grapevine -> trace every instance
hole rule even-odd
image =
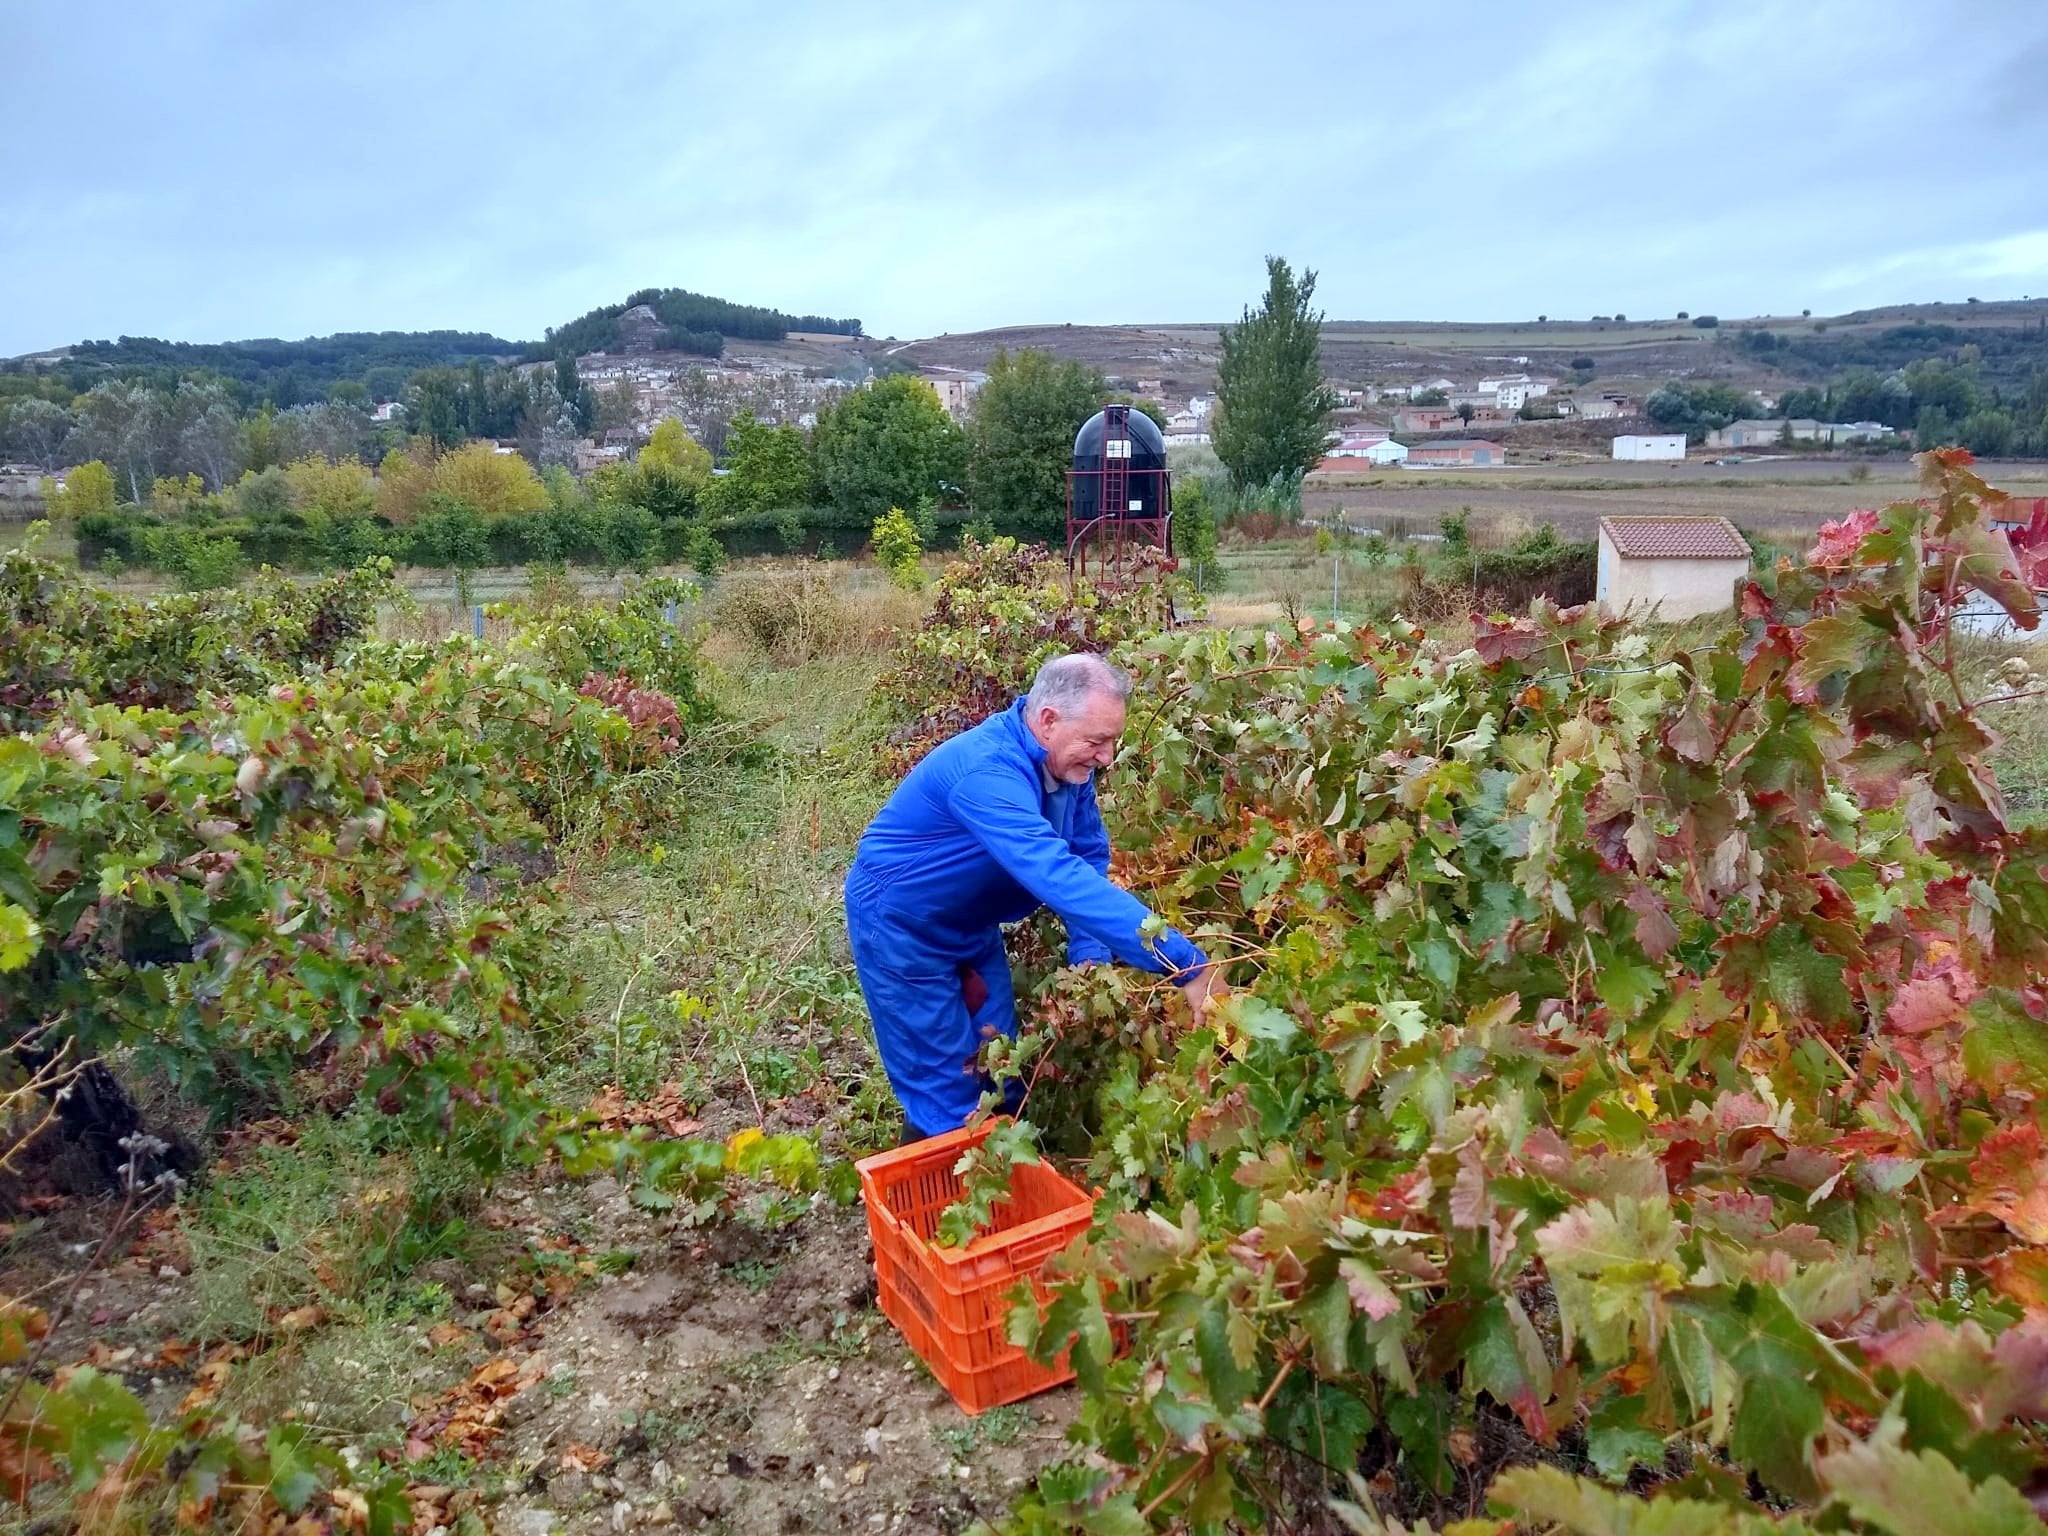
[[[1091,1179],[1105,1191],[1094,1232],[1057,1260],[1051,1310],[1018,1309],[1012,1329],[1041,1359],[1070,1344],[1086,1399],[1076,1432],[1089,1458],[1049,1472],[1009,1522],[1023,1532],[1258,1529],[1317,1505],[1369,1532],[1491,1508],[1536,1530],[1808,1530],[1800,1505],[1836,1530],[2033,1530],[2048,1415],[2048,1165],[2039,1107],[2048,1084],[2048,834],[2008,822],[1944,615],[1973,589],[2032,626],[2042,550],[1990,530],[2003,500],[1954,452],[1927,456],[1927,497],[1829,525],[1808,557],[1758,575],[1720,643],[1659,657],[1647,635],[1583,609],[1476,618],[1468,644],[1392,629],[1162,636],[1141,648],[1129,772],[1106,795],[1125,879],[1235,966],[1239,993],[1206,1024],[1111,977],[1062,977],[1036,1025],[1094,1086]]]

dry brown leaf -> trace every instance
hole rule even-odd
[[[208,1406],[216,1399],[227,1380],[232,1367],[231,1361],[215,1359],[202,1364],[195,1374],[195,1384],[180,1403],[180,1412],[184,1413]]]
[[[472,1336],[468,1330],[449,1322],[442,1322],[433,1326],[428,1333],[429,1342],[436,1348],[448,1348],[468,1342]]]
[[[369,1510],[366,1496],[352,1488],[343,1487],[330,1490],[329,1499],[335,1511],[336,1523],[349,1530],[366,1530],[368,1523]]]
[[[587,1473],[602,1470],[611,1460],[610,1454],[600,1449],[579,1443],[573,1443],[561,1453],[560,1463],[563,1468]]]
[[[327,1318],[326,1308],[317,1304],[309,1304],[283,1312],[276,1320],[278,1326],[286,1332],[302,1332],[317,1326]]]

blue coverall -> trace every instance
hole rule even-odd
[[[1076,786],[1052,781],[1021,701],[936,748],[915,767],[863,833],[844,887],[850,944],[883,1062],[913,1135],[937,1134],[960,1126],[976,1109],[985,1086],[974,1059],[984,1038],[1018,1031],[1011,980],[1000,926],[1048,906],[1067,926],[1070,964],[1115,960],[1183,981],[1206,962],[1199,948],[1170,928],[1153,944],[1140,937],[1148,907],[1108,879],[1110,844],[1097,807],[1093,779]]]

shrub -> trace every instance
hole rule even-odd
[[[907,590],[920,590],[925,583],[921,565],[922,549],[918,532],[911,519],[901,508],[893,507],[873,521],[871,539],[877,559],[888,572],[892,581]]]
[[[756,650],[784,664],[794,664],[843,650],[856,636],[857,629],[827,571],[807,568],[791,571],[753,569],[731,572],[720,582],[713,604],[713,622],[734,632]]]

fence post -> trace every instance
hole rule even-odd
[[[665,645],[673,645],[678,624],[678,604],[672,599],[665,604],[664,618],[667,629],[664,641]]]
[[[1333,552],[1332,585],[1332,620],[1334,625],[1339,616],[1339,575],[1341,563],[1341,552]]]
[[[485,628],[485,620],[484,609],[482,605],[472,605],[472,623],[473,637],[480,641],[484,638]]]

